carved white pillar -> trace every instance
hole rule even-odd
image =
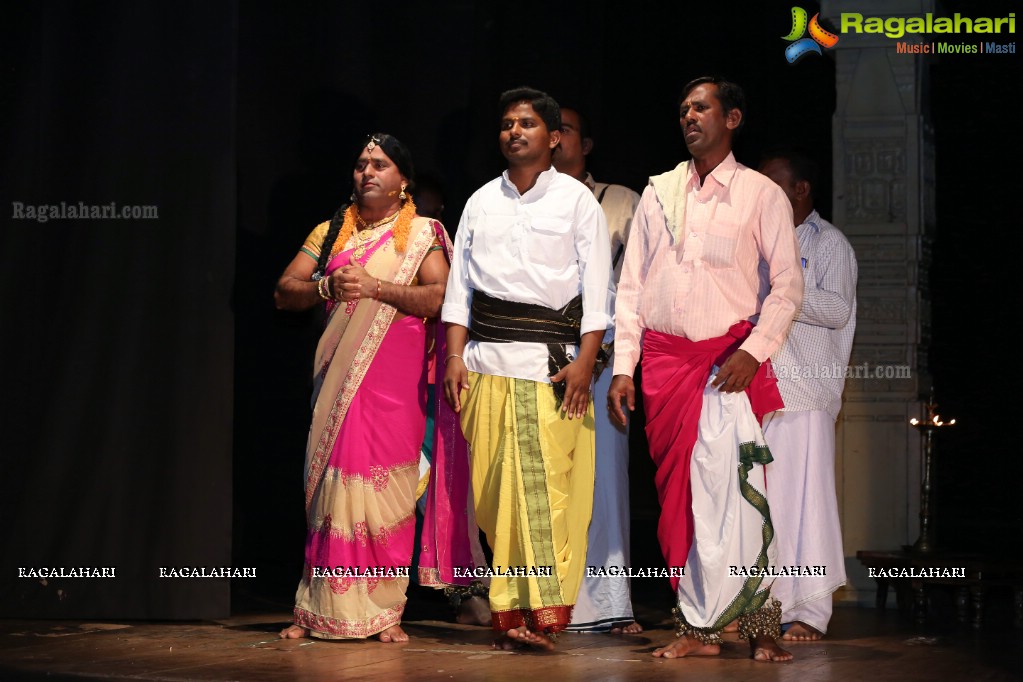
[[[928,276],[935,219],[934,150],[928,107],[928,55],[897,54],[896,41],[882,35],[845,33],[831,52],[836,61],[836,109],[833,122],[834,223],[845,232],[857,254],[859,269],[857,330],[850,363],[875,373],[877,367],[907,367],[911,375],[848,379],[837,435],[836,473],[849,585],[836,598],[872,605],[875,584],[854,557],[859,549],[897,549],[914,541],[919,531],[920,437],[908,424],[909,418],[921,416],[921,398],[931,386],[927,355],[930,333],[930,306]],[[936,10],[933,0],[823,0],[821,15],[840,28],[842,11],[882,17],[917,17]],[[915,42],[911,35],[901,40]]]

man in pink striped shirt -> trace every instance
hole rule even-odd
[[[688,83],[680,99],[680,123],[692,160],[649,180],[634,219],[617,297],[614,378],[608,394],[608,410],[624,425],[623,403],[631,412],[635,406],[634,369],[643,353],[643,393],[651,455],[657,466],[656,482],[662,510],[657,532],[668,567],[686,565],[685,577],[671,579],[679,597],[677,641],[653,653],[666,658],[719,654],[720,630],[736,618],[756,661],[776,661],[792,659],[776,642],[781,611],[770,597],[770,564],[774,546],[763,468],[771,459],[758,424],[763,415],[783,405],[766,363],[784,340],[801,303],[803,286],[798,247],[792,228],[792,209],[785,195],[770,179],[736,162],[731,145],[743,122],[745,99],[741,87],[717,77],[703,77]]]

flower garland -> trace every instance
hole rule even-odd
[[[395,215],[367,226],[368,230],[395,220],[392,230],[395,248],[398,253],[406,250],[412,221],[416,214],[416,208],[413,199],[409,196]],[[346,210],[342,226],[334,243],[331,250],[331,259],[343,250],[356,232],[356,223],[365,224],[360,215],[357,206],[353,203]]]

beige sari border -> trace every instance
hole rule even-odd
[[[382,525],[375,529],[371,529],[365,521],[350,527],[334,525],[333,519],[326,516],[318,520],[317,524],[312,528],[312,532],[317,533],[327,532],[333,537],[349,542],[359,541],[364,547],[370,544],[387,546],[394,534],[416,521],[415,513],[414,511],[390,523]]]
[[[297,607],[294,610],[295,624],[310,630],[311,636],[321,639],[337,639],[366,638],[400,623],[405,604],[401,604],[387,609],[368,620],[349,620],[337,619],[313,613]]]
[[[388,488],[392,478],[413,472],[418,476],[419,463],[403,464],[394,467],[374,466],[370,467],[370,477],[365,477],[361,475],[348,472],[343,469],[326,466],[324,478],[338,482],[346,489],[352,486],[362,487],[371,489],[375,492],[383,492]]]

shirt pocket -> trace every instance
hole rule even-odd
[[[705,241],[701,259],[709,267],[717,269],[733,268],[737,266],[736,255],[739,238],[740,225],[733,221],[718,221],[711,222],[705,235]]]
[[[527,250],[530,260],[551,267],[560,268],[575,259],[575,247],[572,230],[572,221],[567,219],[548,217],[538,217],[531,220],[528,236],[528,245]]]

